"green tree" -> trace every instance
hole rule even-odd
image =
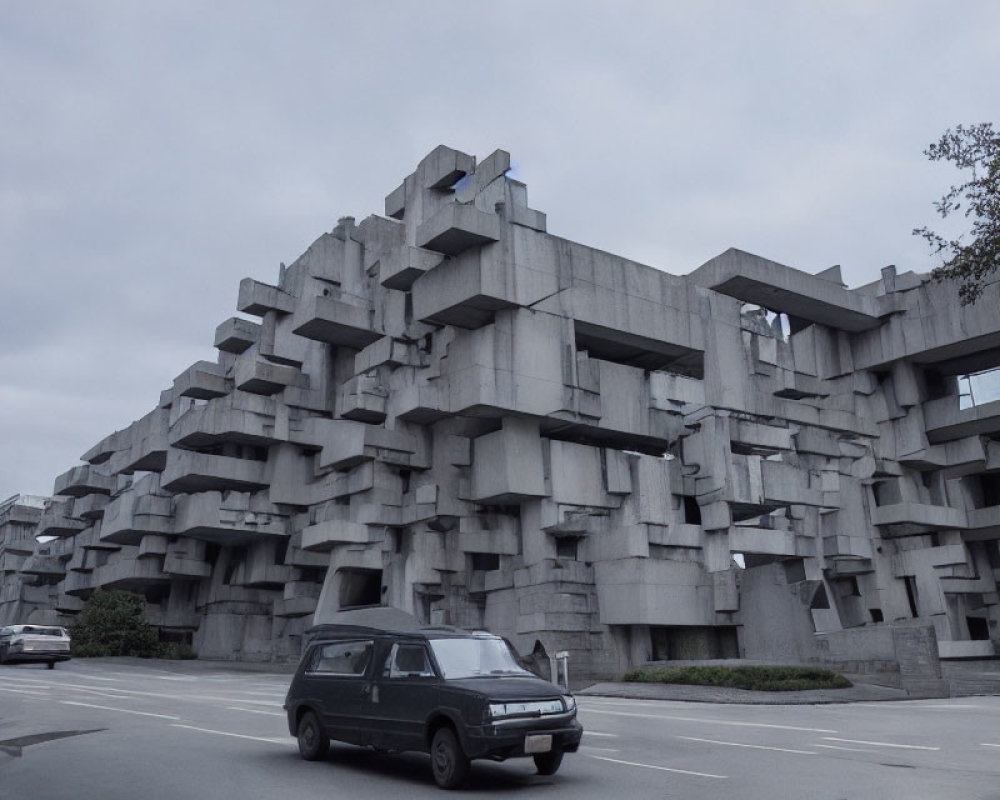
[[[963,209],[965,217],[971,219],[970,235],[949,240],[925,227],[912,231],[924,238],[944,263],[932,273],[937,280],[954,279],[959,280],[959,294],[963,305],[975,302],[981,295],[991,276],[1000,266],[1000,134],[994,131],[992,123],[980,123],[972,126],[957,126],[954,131],[948,129],[938,142],[930,145],[924,153],[931,161],[950,160],[958,169],[971,170],[971,179],[950,189],[934,206],[943,219]]]
[[[144,617],[145,601],[141,596],[126,592],[113,590],[96,590],[87,601],[71,628],[74,655],[95,657],[122,656],[155,657],[159,652],[158,631]]]

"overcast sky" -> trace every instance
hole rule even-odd
[[[509,149],[532,206],[547,213],[549,232],[683,274],[732,245],[811,272],[839,263],[850,286],[873,282],[887,263],[924,272],[935,265],[912,228],[937,222],[931,203],[961,176],[948,165],[930,164],[921,151],[950,126],[995,120],[1000,104],[1000,2],[883,2],[479,2],[306,2],[302,0],[7,2],[0,7],[0,498],[17,492],[42,494],[97,441],[151,410],[174,377],[196,360],[214,359],[213,329],[235,311],[238,283],[245,276],[276,283],[279,261],[290,262],[341,216],[383,213],[383,198],[440,142],[483,158],[497,148]]]

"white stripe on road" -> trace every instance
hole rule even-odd
[[[286,717],[285,713],[243,708],[232,706],[227,706],[227,710],[234,710],[257,714],[281,717]]]
[[[199,727],[175,723],[170,726],[174,727],[207,733],[264,742],[271,744],[286,744],[291,745],[295,743],[288,738],[275,738],[259,737],[223,731],[201,728]]]
[[[712,740],[694,737],[682,736],[678,736],[677,738],[698,742],[737,747],[766,750],[784,752],[798,754],[815,755],[816,753],[812,751],[808,751],[768,746],[741,743]]]
[[[836,733],[839,731],[828,729],[821,729],[773,724],[744,722],[738,721],[685,717],[669,715],[645,714],[630,712],[620,712],[591,709],[587,709],[585,714],[598,714],[655,719],[660,720],[670,720],[734,726],[773,729],[817,733]]]
[[[723,779],[727,779],[728,776],[698,772],[661,766],[628,761],[603,756],[593,755],[589,757],[600,760],[625,765],[652,769],[669,772],[709,778]]]
[[[584,733],[588,736],[601,737],[615,738],[619,738],[618,734],[599,732],[590,730],[586,730]]]
[[[47,692],[34,690],[22,690],[6,688],[0,688],[0,691],[25,695],[35,697],[39,697],[46,698],[50,696]]]
[[[85,707],[131,714],[167,719],[176,720],[181,717],[145,712],[126,709],[116,708],[99,705],[73,701],[65,701],[60,701],[62,704]]]
[[[939,747],[912,745],[892,743],[862,740],[856,740],[833,737],[822,737],[826,740],[831,741],[835,741],[853,744],[860,744],[895,748],[906,749],[911,749],[931,751],[940,751]]]
[[[580,745],[582,750],[591,751],[599,751],[601,752],[616,753],[621,751],[617,748],[613,748],[597,747],[586,745]]]
[[[979,746],[994,747],[1000,748],[1000,744],[988,743],[981,743],[982,744]]]
[[[813,746],[824,748],[844,751],[859,752],[872,752],[871,750],[863,748],[855,748],[824,744],[814,744]]]

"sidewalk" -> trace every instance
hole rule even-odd
[[[596,683],[574,693],[578,696],[590,696],[637,699],[717,703],[773,705],[818,704],[866,702],[910,699],[905,690],[860,683],[846,689],[813,690],[784,692],[754,691],[723,687],[689,685],[621,682]]]

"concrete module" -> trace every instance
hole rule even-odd
[[[144,594],[149,617],[167,638],[190,642],[202,657],[282,661],[298,657],[305,629],[350,609],[383,605],[408,612],[424,622],[490,629],[539,659],[567,650],[574,678],[611,678],[646,660],[741,658],[826,663],[893,676],[898,686],[934,688],[941,658],[993,656],[999,639],[1000,402],[975,402],[965,376],[1000,366],[1000,283],[991,284],[976,306],[960,307],[955,286],[890,268],[872,285],[848,290],[835,267],[814,275],[732,248],[682,277],[546,233],[546,215],[529,207],[525,184],[509,177],[510,155],[500,149],[482,161],[441,145],[386,198],[384,215],[342,219],[268,284],[247,278],[239,285],[238,312],[216,330],[217,361],[195,363],[180,372],[147,415],[97,443],[56,482],[47,502],[15,497],[0,507],[0,622],[70,621],[99,586]]]

